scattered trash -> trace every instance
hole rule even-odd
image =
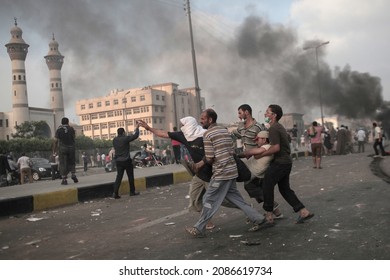
[[[171,225],[175,225],[175,223],[173,222],[169,222],[164,224],[167,226]]]
[[[41,242],[41,240],[35,240],[25,243],[25,245],[36,245],[36,244]]]
[[[322,191],[325,189],[323,188],[319,189]]]
[[[100,209],[96,209],[96,210],[91,212],[91,216],[100,216],[100,215],[102,212],[102,210]]]
[[[188,199],[191,197],[188,195],[186,195],[185,198]]]
[[[43,219],[45,218],[41,218],[31,217],[26,219],[28,220],[26,221],[30,221],[33,222],[38,221]]]
[[[4,250],[9,249],[9,246],[4,246],[0,249]]]
[[[254,246],[259,245],[262,243],[259,241],[241,241],[239,242],[248,246]]]
[[[238,238],[242,237],[242,235],[229,235],[230,238]]]
[[[149,250],[151,248],[147,247],[144,247],[144,250]]]

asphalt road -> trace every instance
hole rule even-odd
[[[292,187],[310,211],[315,212],[315,217],[306,223],[298,225],[294,224],[297,215],[280,196],[276,188],[276,198],[280,205],[285,217],[277,222],[275,227],[252,233],[246,230],[251,226],[246,223],[245,215],[239,210],[222,207],[213,219],[217,227],[207,233],[207,237],[202,239],[193,239],[184,230],[185,226],[192,226],[196,221],[199,214],[186,211],[188,183],[148,189],[135,197],[124,196],[118,200],[106,198],[36,213],[0,218],[0,259],[7,260],[67,260],[71,259],[84,260],[124,260],[128,259],[145,260],[242,260],[253,259],[276,260],[388,260],[390,256],[389,218],[390,212],[390,199],[389,184],[373,173],[369,168],[374,159],[364,154],[352,154],[345,156],[333,156],[323,158],[323,170],[312,169],[311,157],[301,158],[294,162],[291,178]],[[240,183],[239,188],[246,199],[255,204],[255,208],[262,212],[261,206],[248,198]]]

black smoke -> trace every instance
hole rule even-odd
[[[53,31],[65,58],[62,74],[66,106],[73,109],[77,99],[105,96],[113,89],[132,88],[160,83],[173,82],[184,88],[194,86],[188,23],[181,0],[154,1],[150,0],[117,0],[112,2],[103,0],[37,0],[33,1],[17,0],[3,0],[0,12],[0,24],[9,30],[13,24],[13,16],[18,17],[19,26],[23,29],[25,42],[31,43],[30,50],[37,47],[31,44],[32,37],[37,38],[48,44],[42,51],[42,67],[46,68],[43,57],[48,51],[48,45]],[[272,103],[279,103],[286,112],[295,112],[304,114],[310,118],[319,117],[319,92],[316,59],[314,49],[302,50],[303,45],[319,44],[315,41],[299,44],[297,32],[293,27],[273,23],[255,14],[250,14],[238,27],[224,30],[223,36],[212,31],[213,24],[209,22],[202,12],[193,7],[192,14],[199,83],[208,106],[214,106],[222,123],[237,120],[237,107],[244,103],[251,104],[255,118],[261,118],[267,106]],[[318,49],[321,94],[325,115],[337,114],[351,118],[373,117],[383,104],[381,79],[362,70],[354,70],[348,65],[331,69],[326,62],[326,45]]]

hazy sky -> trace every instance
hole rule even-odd
[[[389,32],[390,20],[386,13],[390,8],[390,0],[300,0],[256,0],[192,0],[191,5],[199,83],[208,106],[216,109],[221,122],[237,121],[237,107],[245,102],[252,106],[255,118],[263,119],[263,113],[269,103],[278,103],[288,112],[304,113],[308,118],[319,118],[319,108],[315,53],[313,49],[305,51],[301,47],[327,41],[331,43],[320,48],[319,56],[325,116],[336,113],[351,117],[366,116],[378,109],[384,100],[390,100]],[[49,108],[49,71],[43,58],[48,52],[48,45],[54,32],[61,53],[65,56],[62,73],[65,113],[74,122],[80,122],[75,114],[75,103],[78,99],[105,96],[113,89],[132,88],[173,81],[183,88],[194,86],[187,16],[183,8],[184,0],[0,0],[0,40],[3,46],[0,50],[0,111],[5,112],[11,111],[11,62],[4,46],[10,39],[10,30],[14,24],[14,17],[18,18],[18,25],[23,31],[23,38],[30,46],[26,61],[29,106]]]

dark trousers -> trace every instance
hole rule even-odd
[[[263,209],[268,212],[272,212],[274,204],[274,188],[277,183],[278,185],[279,191],[283,197],[293,208],[295,212],[297,212],[305,207],[298,198],[295,193],[290,187],[289,177],[292,168],[292,164],[279,164],[272,162],[265,173],[263,184],[263,190],[264,200]]]
[[[116,161],[117,173],[116,179],[114,185],[114,194],[118,194],[119,189],[125,170],[127,175],[130,189],[130,193],[134,193],[135,192],[134,173],[133,165],[131,159],[130,159],[126,161]]]
[[[181,157],[181,149],[180,145],[176,145],[172,147],[173,149],[175,160],[176,163],[180,163]]]
[[[60,172],[63,178],[66,178],[70,171],[72,175],[75,174],[75,147],[64,146],[60,146],[59,161]]]
[[[379,147],[381,151],[382,156],[385,156],[385,153],[384,148],[381,140],[380,142],[379,139],[375,139],[375,141],[373,147],[376,155],[380,155],[379,154],[377,147],[379,146]]]

